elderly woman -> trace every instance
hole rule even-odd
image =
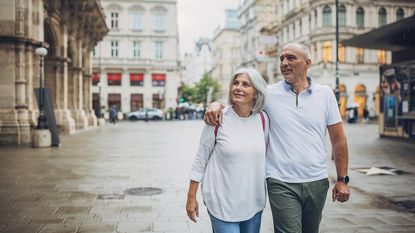
[[[199,147],[191,171],[187,203],[186,208],[189,217],[194,223],[199,215],[199,209],[196,194],[200,182],[204,201],[212,223],[213,233],[259,233],[262,212],[266,204],[265,161],[268,127],[268,116],[262,111],[264,104],[267,90],[266,83],[261,75],[253,68],[240,68],[232,76],[229,89],[229,106],[224,109],[222,123],[220,127],[205,125],[202,132]]]

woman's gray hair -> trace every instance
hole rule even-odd
[[[252,67],[247,67],[249,68],[240,68],[235,71],[232,76],[230,82],[228,96],[228,100],[229,104],[233,104],[232,100],[232,96],[231,92],[234,81],[237,76],[241,74],[246,74],[249,78],[256,92],[254,99],[254,103],[253,105],[252,112],[257,113],[259,113],[264,108],[266,95],[267,95],[267,84],[262,76],[256,69]]]

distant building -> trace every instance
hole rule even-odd
[[[185,54],[184,62],[185,68],[185,74],[183,78],[183,82],[188,85],[192,85],[198,82],[202,78],[204,74],[211,71],[212,67],[212,46],[210,40],[205,38],[201,38],[195,45],[194,49],[191,53]]]
[[[212,77],[219,82],[221,88],[219,95],[219,101],[223,102],[227,102],[227,98],[229,86],[230,79],[232,74],[239,65],[240,55],[240,42],[238,29],[239,27],[236,16],[236,10],[227,9],[226,12],[225,26],[223,28],[219,28],[215,31],[214,36],[212,40],[213,56],[212,71]]]
[[[98,0],[71,1],[49,0],[25,1],[3,0],[0,4],[0,52],[1,56],[0,71],[0,145],[18,145],[31,143],[31,132],[37,126],[38,107],[34,89],[39,88],[40,72],[40,59],[34,52],[42,43],[48,46],[44,67],[45,86],[51,93],[57,127],[61,133],[72,133],[79,129],[85,129],[98,123],[92,108],[91,92],[90,88],[92,71],[91,56],[91,50],[103,37],[108,31],[105,22],[105,16]]]
[[[274,59],[279,65],[278,57],[284,45],[291,42],[302,42],[311,49],[312,59],[312,66],[309,74],[319,83],[335,88],[336,39],[335,37],[336,13],[335,1],[317,0],[284,1],[280,0],[277,3],[277,20],[265,28],[270,29],[278,38],[278,49],[274,52]],[[379,114],[379,65],[389,63],[391,59],[390,52],[382,50],[371,50],[360,48],[346,47],[340,44],[339,51],[340,103],[341,115],[346,116],[346,107],[357,103],[359,107],[359,116],[362,116],[364,107],[376,109]],[[415,2],[411,0],[382,0],[376,1],[356,0],[354,1],[340,1],[339,10],[339,29],[340,41],[409,16],[415,13]],[[277,79],[283,79],[277,67],[274,72]]]
[[[93,73],[93,105],[97,113],[101,105],[103,112],[107,112],[110,106],[115,105],[123,113],[133,111],[143,107],[154,107],[163,109],[176,106],[177,93],[179,84],[179,60],[177,14],[177,0],[161,0],[145,1],[125,0],[121,1],[113,0],[102,0],[102,5],[107,16],[106,22],[111,32],[95,47],[93,61],[94,66]]]
[[[239,64],[242,66],[255,66],[267,80],[272,79],[269,75],[267,64],[274,61],[270,61],[266,53],[265,47],[267,46],[267,42],[261,39],[261,29],[276,21],[277,15],[276,16],[277,0],[270,1],[268,0],[242,0],[238,10],[238,16],[240,25],[239,29],[240,47],[240,57]],[[288,2],[292,2],[295,0],[290,0]]]

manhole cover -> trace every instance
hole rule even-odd
[[[145,196],[161,194],[162,193],[162,189],[158,188],[150,187],[138,187],[140,188],[135,188],[127,189],[125,192],[126,195],[130,195]]]
[[[120,199],[118,200],[124,199],[124,195],[120,194],[99,194],[97,197],[98,200],[105,200],[116,199]]]

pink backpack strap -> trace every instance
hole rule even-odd
[[[216,139],[218,131],[219,126],[215,126],[214,133]]]
[[[265,120],[263,112],[261,110],[260,114],[262,123],[263,130],[265,131]]]

